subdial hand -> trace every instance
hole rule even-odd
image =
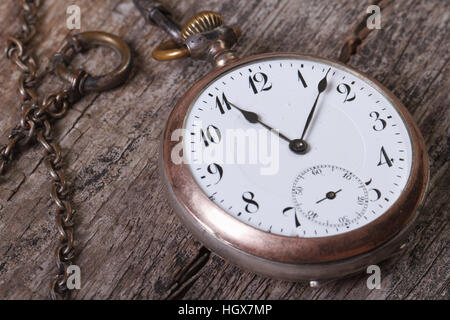
[[[335,192],[331,191],[326,194],[326,197],[316,202],[316,204],[317,204],[323,201],[328,199],[331,200],[335,199],[337,194],[343,190],[341,189],[340,189],[336,191]]]
[[[319,99],[322,93],[326,90],[327,86],[327,76],[331,69],[330,67],[323,79],[319,81],[318,88],[318,94],[316,98],[312,108],[309,114],[304,128],[300,139],[296,139],[292,141],[290,146],[291,150],[295,152],[296,153],[303,154],[307,152],[308,146],[307,142],[304,139],[304,138],[313,118]]]
[[[291,139],[290,139],[279,131],[279,130],[273,128],[261,121],[259,115],[253,112],[245,110],[237,106],[233,103],[229,102],[230,105],[242,113],[242,114],[247,121],[253,124],[259,124],[263,126],[270,131],[275,131],[279,136],[279,137],[283,139],[289,143],[291,142]]]

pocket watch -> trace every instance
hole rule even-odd
[[[423,139],[413,119],[399,99],[375,79],[339,61],[306,54],[278,52],[238,58],[232,48],[241,34],[238,28],[224,25],[221,15],[210,11],[199,12],[181,28],[171,17],[169,11],[156,1],[134,0],[146,20],[168,32],[173,38],[161,44],[152,52],[156,60],[171,60],[188,56],[212,62],[215,69],[197,82],[182,96],[171,113],[162,139],[161,170],[171,204],[183,223],[205,246],[231,262],[255,273],[286,280],[316,282],[345,276],[358,272],[391,256],[405,246],[406,237],[418,215],[417,210],[423,199],[429,178],[428,161]]]

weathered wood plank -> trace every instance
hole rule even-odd
[[[160,299],[166,297],[173,279],[201,247],[178,221],[167,202],[157,168],[159,139],[169,112],[182,93],[195,81],[208,72],[210,66],[189,60],[161,63],[151,60],[151,51],[166,35],[144,22],[130,1],[113,0],[97,2],[82,0],[77,3],[82,9],[82,30],[99,29],[119,34],[131,45],[136,55],[133,76],[125,86],[108,93],[86,97],[56,127],[72,184],[74,205],[76,210],[76,242],[80,253],[76,261],[83,271],[82,290],[74,294],[75,299]],[[382,12],[382,30],[373,32],[363,44],[359,54],[351,59],[350,64],[374,76],[394,92],[413,114],[424,134],[431,160],[432,177],[428,196],[409,248],[383,274],[382,290],[369,291],[365,285],[366,277],[362,275],[313,289],[302,284],[266,279],[240,269],[213,255],[199,273],[199,277],[179,296],[184,298],[277,299],[386,299],[449,298],[449,268],[448,187],[449,57],[448,1],[411,1],[393,2]],[[241,26],[244,31],[238,52],[241,56],[268,51],[298,51],[336,58],[341,47],[365,12],[369,2],[359,1],[247,1],[171,1],[166,4],[174,9],[176,18],[184,21],[198,10],[211,9],[221,12],[227,22]],[[52,257],[56,234],[50,216],[51,206],[47,173],[41,164],[42,157],[39,148],[31,148],[10,168],[6,182],[0,177],[0,298],[46,298],[48,281],[55,271]],[[35,43],[39,57],[48,57],[64,38],[67,1],[46,0],[44,4],[42,20]],[[18,120],[16,82],[18,74],[5,58],[0,58],[0,92],[3,102],[0,106],[0,132],[4,133]],[[0,7],[0,35],[4,37],[17,31],[18,8],[14,2],[1,2]],[[101,72],[113,66],[115,61],[103,58],[109,51],[97,50],[89,55],[91,61],[78,60],[86,69]],[[49,78],[40,92],[53,91],[57,79]]]

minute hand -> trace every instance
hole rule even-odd
[[[319,82],[318,87],[318,94],[306,122],[302,135],[300,139],[301,140],[303,141],[305,135],[313,118],[320,95],[326,90],[327,86],[327,76],[331,68],[329,68],[324,78]]]

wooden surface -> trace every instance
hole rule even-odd
[[[207,64],[189,60],[161,63],[151,60],[151,50],[166,36],[160,31],[146,24],[130,0],[114,0],[100,1],[78,0],[82,15],[81,30],[102,30],[119,34],[132,46],[136,58],[133,75],[126,85],[112,92],[85,97],[56,127],[56,135],[62,146],[68,175],[72,183],[76,227],[77,263],[82,268],[82,290],[73,293],[74,299],[163,299],[170,294],[171,281],[189,261],[195,257],[201,247],[180,223],[167,202],[157,167],[160,136],[172,107],[186,89],[211,69]],[[267,279],[244,271],[213,255],[179,294],[179,298],[208,299],[448,299],[450,283],[449,270],[449,147],[450,31],[449,24],[450,2],[438,0],[406,0],[392,2],[382,13],[382,29],[371,33],[348,64],[374,76],[398,96],[413,115],[424,135],[430,157],[431,179],[427,197],[408,249],[396,261],[382,265],[382,289],[367,290],[365,274],[312,289],[304,284]],[[263,0],[220,1],[168,0],[166,4],[174,10],[176,18],[184,21],[198,10],[211,9],[220,12],[228,24],[240,25],[245,32],[237,50],[241,56],[273,51],[299,51],[336,59],[342,46],[365,13],[369,1]],[[56,237],[49,194],[49,181],[39,147],[32,147],[22,153],[18,162],[11,166],[6,177],[0,178],[0,299],[46,299],[48,282],[55,272],[53,255]],[[66,7],[74,1],[46,0],[41,11],[37,37],[33,43],[43,64],[66,35]],[[6,132],[19,120],[16,78],[20,75],[5,57],[0,57],[0,143],[5,143]],[[0,1],[0,34],[2,38],[17,31],[19,8],[15,1]],[[107,70],[117,62],[108,51],[97,50],[88,56],[93,59],[85,64],[81,58],[78,63],[97,73]],[[63,84],[54,77],[47,80],[40,92],[45,94]]]

